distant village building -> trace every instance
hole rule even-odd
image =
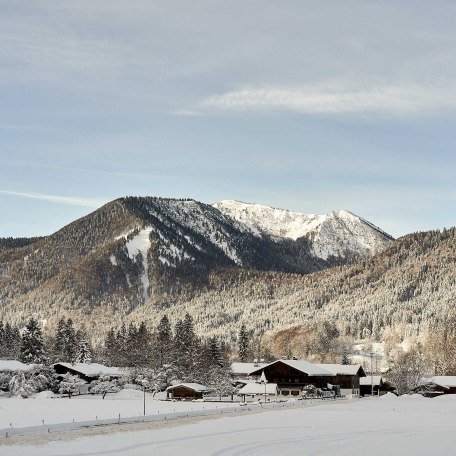
[[[316,364],[320,367],[331,372],[336,377],[330,382],[340,387],[340,394],[346,396],[360,396],[360,380],[366,376],[365,372],[361,365],[325,364]]]
[[[383,377],[379,375],[373,375],[367,374],[366,377],[360,378],[360,390],[361,396],[367,396],[372,394],[372,388],[374,395],[381,395],[385,394],[394,390],[394,388],[386,381],[385,381]],[[371,387],[373,383],[373,388]]]
[[[118,367],[110,367],[96,363],[66,363],[60,362],[53,365],[55,372],[61,376],[69,373],[69,374],[77,376],[88,383],[98,379],[100,376],[109,377],[110,380],[121,378],[124,374]]]
[[[420,387],[416,388],[415,392],[419,393],[427,397],[434,397],[446,394],[456,394],[456,376],[435,376],[426,380]]]
[[[166,389],[167,394],[167,398],[172,399],[189,400],[202,399],[204,394],[208,393],[208,390],[206,386],[196,383],[180,383],[175,385],[171,386]]]
[[[258,389],[259,387],[253,386],[263,373],[269,382],[277,386],[277,394],[281,396],[297,397],[307,393],[309,385],[317,389],[337,391],[344,395],[360,396],[360,379],[366,375],[361,365],[317,364],[311,363],[305,360],[294,360],[281,359],[268,364],[242,363],[233,363],[231,367],[233,379],[238,385],[245,385],[246,390],[242,389],[238,392]]]
[[[234,362],[230,367],[231,373],[234,381],[243,380],[250,380],[253,378],[250,373],[261,367],[265,366],[267,363],[260,363],[256,362],[250,363]]]
[[[253,382],[247,384],[239,390],[238,395],[241,396],[242,402],[255,401],[268,402],[277,400],[278,394],[278,387],[276,383],[263,383]]]

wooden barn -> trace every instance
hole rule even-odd
[[[122,377],[123,375],[122,371],[116,367],[110,367],[96,363],[62,363],[55,363],[53,366],[57,374],[62,375],[69,374],[77,376],[89,383],[97,379],[101,376],[105,376],[114,379]]]
[[[360,378],[360,390],[361,396],[367,396],[371,395],[372,389],[372,383],[373,385],[373,394],[379,396],[387,393],[388,392],[392,392],[394,389],[389,383],[384,380],[382,376],[378,375],[373,375],[371,379],[371,374],[366,374],[366,377]]]
[[[277,385],[279,394],[283,396],[297,396],[301,395],[303,388],[310,384],[318,388],[326,388],[329,383],[334,383],[335,375],[328,370],[304,360],[282,360],[278,360],[264,366],[258,368],[250,373],[251,376],[260,376],[263,372],[268,381]]]
[[[360,396],[360,379],[366,377],[365,372],[361,365],[325,364],[316,364],[320,367],[331,372],[335,376],[331,382],[332,383],[340,387],[340,394],[346,396]]]
[[[204,394],[208,393],[208,389],[203,385],[196,383],[180,383],[175,385],[171,386],[166,389],[168,399],[191,400],[202,399]]]
[[[456,394],[456,376],[434,376],[427,380],[422,386],[418,387],[415,391],[427,397],[435,397],[446,394]]]

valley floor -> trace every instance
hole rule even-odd
[[[180,425],[160,425],[153,429],[144,430],[140,425],[120,426],[119,432],[102,435],[88,436],[81,433],[62,433],[61,440],[47,441],[41,436],[32,436],[26,442],[5,444],[5,439],[0,439],[0,453],[4,456],[50,456],[63,455],[67,456],[112,455],[132,456],[181,454],[190,455],[298,454],[313,455],[415,455],[455,455],[454,437],[456,430],[456,396],[445,396],[434,399],[427,399],[420,396],[396,397],[388,395],[380,398],[324,404],[313,407],[295,409],[267,411],[247,415],[224,417],[217,419],[205,419],[197,418],[186,420]],[[25,407],[28,401],[22,401]]]

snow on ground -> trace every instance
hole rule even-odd
[[[89,395],[77,396],[70,398],[53,398],[46,394],[42,393],[36,398],[25,399],[0,397],[0,429],[9,428],[10,424],[15,428],[30,426],[41,425],[43,419],[46,424],[67,423],[74,421],[85,421],[118,418],[119,414],[123,417],[143,416],[143,392],[136,390],[123,390],[115,394],[108,394],[104,400],[98,395]],[[151,394],[146,394],[146,415],[170,413],[176,411],[190,411],[213,407],[226,407],[238,405],[227,403],[179,402],[153,400]]]
[[[104,455],[140,456],[177,454],[196,455],[251,455],[255,454],[306,455],[386,455],[454,455],[456,396],[446,396],[430,400],[418,396],[397,398],[392,396],[348,402],[328,403],[316,407],[277,411],[270,411],[248,415],[201,420],[180,426],[163,422],[155,429],[123,432],[81,438],[72,440],[69,434],[61,437],[67,441],[54,441],[41,445],[0,446],[0,453],[5,456]]]

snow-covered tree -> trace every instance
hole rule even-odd
[[[219,366],[214,366],[210,369],[208,387],[210,391],[216,395],[221,399],[222,396],[232,395],[234,393],[234,389],[231,378],[229,370]]]
[[[78,345],[75,358],[76,362],[81,363],[91,363],[92,359],[92,352],[89,344],[83,335],[81,334],[79,337]]]
[[[390,382],[396,389],[396,391],[399,395],[412,393],[415,389],[423,384],[428,376],[428,366],[422,354],[414,350],[398,355],[398,358],[391,363],[391,367],[388,373],[387,377]]]
[[[37,320],[33,318],[31,318],[26,327],[22,335],[21,350],[21,361],[30,364],[40,364],[45,362],[46,358],[44,348],[44,344],[42,332]]]
[[[109,376],[100,376],[98,379],[90,383],[89,392],[93,394],[101,394],[103,399],[109,393],[114,393],[120,391],[120,387],[117,380],[111,380]]]
[[[12,377],[9,383],[9,390],[12,395],[19,396],[26,398],[31,396],[37,392],[36,382],[33,379],[27,378],[24,372],[19,372]]]
[[[78,377],[79,376],[72,375],[68,373],[64,375],[61,382],[59,386],[59,393],[64,395],[68,395],[69,398],[76,394],[79,394],[82,386],[86,384],[86,382]]]

